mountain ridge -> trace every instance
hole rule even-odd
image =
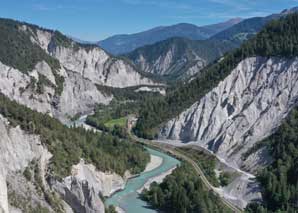
[[[166,40],[158,42],[154,44],[141,47],[123,56],[129,58],[140,70],[160,76],[171,81],[181,80],[185,80],[198,73],[206,66],[210,63],[216,60],[222,56],[227,52],[237,47],[228,41],[210,40],[196,41],[184,38],[174,37],[176,38],[170,38]]]
[[[143,46],[147,44],[151,44],[173,37],[183,37],[188,38],[194,40],[202,40],[208,38],[222,30],[223,30],[238,22],[243,20],[239,18],[234,19],[230,20],[221,23],[203,26],[200,27],[193,24],[185,23],[181,23],[169,26],[162,26],[153,28],[146,31],[141,32],[132,34],[127,34],[115,35],[99,42],[98,43],[102,48],[112,53],[117,55],[126,53],[131,51],[139,47]]]

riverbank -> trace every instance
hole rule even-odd
[[[167,178],[165,177],[169,175],[177,168],[176,166],[164,172],[157,176],[150,178],[141,188],[136,191],[140,194],[141,194],[144,189],[149,189],[151,184],[154,182],[158,183],[159,184],[163,182],[164,178]]]
[[[118,212],[123,212],[123,211],[127,212],[150,213],[156,213],[156,210],[150,208],[149,204],[139,198],[139,194],[136,190],[140,189],[147,183],[147,185],[150,186],[149,180],[156,181],[160,181],[172,171],[169,171],[181,163],[178,160],[162,152],[155,150],[146,147],[146,148],[151,156],[150,161],[146,166],[147,170],[143,171],[139,176],[128,180],[126,184],[124,189],[118,192],[113,194],[111,197],[107,198],[105,202],[106,206],[113,205],[116,207]]]
[[[163,163],[163,159],[160,157],[159,156],[150,154],[150,161],[146,166],[145,170],[142,172],[148,172],[153,170],[157,168]]]

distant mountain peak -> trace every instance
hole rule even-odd
[[[232,18],[227,21],[226,22],[226,23],[237,24],[245,19],[241,18],[242,17],[234,17],[236,18]]]
[[[115,35],[108,38],[104,40],[98,42],[99,46],[100,46],[109,52],[116,55],[123,54],[130,52],[140,47],[147,45],[153,44],[157,42],[166,40],[173,37],[178,37],[187,38],[193,40],[203,40],[207,39],[221,31],[222,31],[238,23],[243,20],[240,18],[234,18],[224,22],[210,25],[202,26],[198,26],[194,24],[188,23],[178,23],[173,25],[167,26],[159,26],[142,32],[130,34],[120,35]]]
[[[291,9],[286,9],[281,12],[281,14],[286,15],[293,13],[294,13],[298,12],[298,5],[297,7],[289,8]]]

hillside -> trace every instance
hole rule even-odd
[[[191,143],[209,150],[229,165],[256,174],[262,188],[263,204],[251,204],[248,208],[248,212],[276,212],[280,211],[295,212],[297,205],[296,180],[292,179],[296,176],[296,141],[295,126],[297,122],[298,78],[297,68],[298,64],[298,14],[293,14],[271,22],[253,38],[244,43],[240,48],[225,56],[223,60],[203,70],[198,78],[170,93],[164,98],[145,103],[135,130],[136,133],[144,137],[172,140],[174,142]],[[234,194],[238,194],[241,183],[237,183],[232,190]]]
[[[120,90],[127,87],[132,87],[136,90],[143,85],[149,86],[156,85],[154,81],[141,75],[130,62],[111,56],[95,45],[78,44],[59,32],[42,28],[38,26],[8,19],[0,19],[0,127],[1,135],[0,148],[1,152],[0,163],[0,212],[63,212],[71,209],[76,212],[104,212],[105,207],[99,195],[108,196],[114,191],[121,189],[129,176],[143,171],[149,159],[148,153],[140,146],[132,144],[127,140],[120,138],[116,133],[110,132],[99,134],[79,128],[69,128],[60,122],[68,123],[82,114],[91,112],[99,104],[108,105],[115,96],[106,90]],[[130,95],[138,95],[133,90]]]
[[[275,133],[257,144],[252,150],[262,147],[267,148],[274,160],[270,166],[262,171],[259,175],[258,178],[262,185],[263,189],[264,204],[253,203],[249,205],[248,212],[264,212],[265,210],[275,212],[281,211],[288,212],[296,212],[298,205],[298,194],[297,196],[298,188],[297,172],[298,148],[298,110],[296,106],[289,114],[285,120]]]
[[[0,19],[0,34],[1,38],[0,45],[0,69],[1,73],[0,80],[0,91],[11,99],[16,101],[40,112],[47,113],[64,121],[79,113],[83,113],[90,112],[96,104],[100,103],[105,104],[109,103],[112,97],[97,89],[97,85],[101,85],[118,88],[143,85],[155,85],[156,83],[139,73],[131,63],[125,60],[113,57],[95,45],[83,45],[75,42],[57,31],[49,30],[33,25],[12,20],[6,19]]]
[[[218,63],[204,69],[197,78],[193,80],[188,84],[176,89],[168,94],[165,98],[156,100],[145,104],[147,105],[141,113],[140,119],[137,125],[136,131],[143,134],[148,130],[155,127],[169,119],[178,115],[182,111],[193,104],[218,85],[219,82],[225,79],[240,62],[245,59],[256,56],[271,57],[275,56],[286,57],[292,57],[297,55],[297,49],[295,45],[297,39],[295,33],[296,27],[292,22],[296,22],[297,14],[290,16],[286,19],[276,20],[267,25],[256,37],[246,42],[238,49],[226,55],[225,58]],[[157,109],[154,105],[159,106]]]
[[[186,79],[198,73],[210,63],[221,57],[225,53],[235,48],[236,45],[228,41],[211,40],[197,41],[181,38],[171,38],[164,41],[158,42],[154,44],[145,46],[137,49],[132,52],[125,55],[124,56],[128,58],[142,71],[160,76],[168,80],[177,80]]]
[[[225,22],[216,24],[199,27],[195,25],[186,23],[182,23],[170,26],[163,26],[154,28],[146,31],[133,34],[125,35],[116,35],[108,38],[99,42],[99,46],[111,53],[117,55],[127,53],[132,51],[140,47],[151,44],[168,39],[174,37],[180,37],[187,38],[193,40],[202,40],[206,39],[215,34],[230,27],[235,24],[240,22],[242,20],[236,17],[236,19],[232,19]]]
[[[236,44],[241,45],[242,42],[249,39],[255,35],[257,33],[268,23],[273,20],[278,19],[285,16],[290,14],[295,13],[298,11],[298,7],[295,7],[290,9],[282,11],[282,12],[278,14],[274,14],[264,17],[255,17],[246,19],[239,23],[238,23],[231,27],[216,34],[216,35],[212,36],[213,39],[223,40],[227,40],[231,41]]]

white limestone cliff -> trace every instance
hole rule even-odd
[[[129,172],[125,173],[124,177],[122,177],[116,173],[104,172],[97,170],[94,165],[90,164],[86,164],[83,159],[78,163],[79,164],[73,166],[72,169],[71,176],[65,178],[64,180],[65,186],[69,187],[72,179],[75,178],[79,181],[84,182],[82,181],[87,181],[94,189],[94,190],[97,194],[101,194],[103,196],[109,196],[113,194],[115,192],[120,190],[124,188],[126,183],[126,180],[131,176]]]
[[[41,197],[34,184],[26,179],[23,175],[24,170],[34,161],[39,163],[38,165],[43,186],[47,190],[55,189],[58,193],[66,189],[64,184],[53,178],[49,183],[45,179],[48,168],[48,164],[52,156],[45,146],[41,144],[39,136],[37,135],[28,134],[22,130],[21,130],[19,126],[15,127],[11,126],[7,119],[0,115],[0,135],[1,133],[0,143],[0,212],[8,213],[11,212],[22,212],[18,207],[9,205],[12,202],[22,202],[22,198],[26,200],[26,205],[36,208],[40,205],[47,208],[51,212],[55,212],[43,197]],[[84,181],[79,178],[65,178],[68,182],[69,191],[66,191],[61,197],[66,203],[64,204],[66,212],[77,212],[100,213],[104,213],[104,205],[100,199],[99,192],[104,192],[104,188],[97,189],[93,182]],[[99,177],[100,182],[105,184],[106,177],[100,176]],[[95,172],[94,169],[87,174],[92,176]],[[10,201],[9,199],[14,199],[14,201]],[[92,167],[92,165],[88,165],[88,167]],[[120,175],[117,179],[121,179]],[[28,201],[28,195],[30,198]]]
[[[153,60],[150,60],[140,53],[133,61],[142,71],[153,74],[162,75],[179,75],[179,78],[185,79],[198,73],[206,66],[207,62],[199,56],[193,51],[189,52],[187,56],[185,52],[184,55],[179,55],[179,59],[177,59],[177,46],[172,46],[168,51],[161,55],[157,58]],[[192,64],[190,64],[190,60],[189,55],[191,55]]]
[[[41,167],[45,166],[51,155],[43,145],[42,147],[39,137],[35,135],[31,135],[27,134],[18,127],[11,127],[8,121],[4,117],[0,115],[0,175],[0,209],[2,209],[4,213],[10,212],[10,207],[8,201],[8,194],[7,183],[11,183],[12,179],[7,177],[12,176],[17,176],[18,173],[22,173],[32,160],[41,160]],[[41,168],[42,172],[45,168]],[[27,189],[29,194],[30,191]]]
[[[67,46],[57,46],[53,40],[55,35],[54,31],[37,28],[36,29],[29,25],[23,25],[18,29],[27,33],[33,43],[38,45],[48,54],[59,60],[61,69],[55,71],[47,62],[43,61],[38,62],[33,70],[25,72],[6,65],[0,61],[0,92],[9,98],[40,112],[49,114],[65,122],[71,117],[77,114],[83,114],[92,111],[97,104],[107,104],[112,100],[113,96],[98,90],[97,85],[107,86],[119,88],[142,85],[157,85],[153,81],[140,75],[130,63],[118,58],[114,58],[98,47],[87,47],[78,45],[70,40],[71,44]],[[60,85],[60,92],[55,91]],[[43,82],[46,78],[50,84]],[[37,87],[42,83],[42,89]],[[56,78],[61,75],[61,79]],[[59,82],[64,79],[63,83]]]
[[[48,85],[44,85],[44,91],[41,93],[36,91],[37,83],[39,80],[39,72],[53,83],[55,82],[55,78],[53,78],[53,73],[45,61],[37,64],[35,69],[27,75],[18,70],[0,63],[0,92],[2,93],[11,99],[30,108],[40,112],[49,114],[58,118],[63,121],[79,113],[86,113],[93,109],[97,103],[107,104],[112,100],[112,96],[101,93],[91,81],[83,78],[75,73],[61,69],[60,74],[64,76],[63,90],[60,96],[56,96],[54,88]],[[45,69],[38,69],[43,68]]]
[[[126,61],[119,58],[116,58],[108,54],[101,48],[93,46],[84,47],[74,43],[73,40],[71,45],[65,46],[58,46],[52,42],[54,32],[37,29],[33,31],[31,28],[24,25],[22,30],[31,32],[31,41],[39,46],[49,54],[59,60],[60,64],[67,69],[79,73],[84,78],[88,79],[94,83],[102,85],[120,88],[141,85],[156,85],[151,79],[144,77],[137,71],[133,65]]]
[[[298,58],[289,59],[279,58],[274,58],[252,57],[244,60],[221,82],[201,99],[196,102],[188,109],[175,118],[166,123],[160,132],[160,138],[176,140],[180,140],[186,143],[191,141],[195,141],[197,145],[207,148],[212,151],[218,156],[223,158],[229,163],[234,166],[239,167],[252,171],[256,170],[255,166],[263,166],[271,160],[265,150],[258,150],[253,157],[249,157],[243,162],[241,158],[242,154],[248,151],[254,144],[268,136],[280,125],[282,121],[297,102],[298,94]]]

